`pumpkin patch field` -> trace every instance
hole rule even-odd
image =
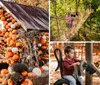
[[[0,7],[0,22],[2,23],[0,29],[0,85],[14,85],[15,82],[19,83],[21,83],[17,85],[39,85],[39,84],[43,85],[48,84],[49,77],[49,63],[48,65],[49,58],[49,54],[48,50],[49,44],[49,34],[50,33],[37,30],[24,30],[24,29],[19,21],[16,20],[9,12],[4,9],[6,8]],[[16,78],[14,81],[15,76],[16,74]]]

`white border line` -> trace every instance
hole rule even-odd
[[[49,10],[49,85],[50,85],[50,0],[48,0]]]

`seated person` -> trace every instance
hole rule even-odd
[[[79,60],[75,59],[74,56],[75,58],[75,53],[73,48],[69,46],[67,46],[64,51],[65,55],[65,59],[64,57],[62,64],[63,69],[63,73],[61,74],[63,74],[63,78],[64,78],[70,81],[70,85],[76,85],[76,80],[74,76],[73,75],[75,68],[74,70],[75,67],[80,65],[80,64]],[[83,79],[82,78],[78,76],[80,78],[77,78],[81,85],[83,84]]]

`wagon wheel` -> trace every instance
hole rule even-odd
[[[58,80],[53,84],[56,85],[70,85],[68,80],[60,79]]]

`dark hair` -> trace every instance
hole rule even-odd
[[[73,47],[69,46],[67,46],[66,48],[65,46],[64,53],[68,53],[73,49],[75,49]]]

